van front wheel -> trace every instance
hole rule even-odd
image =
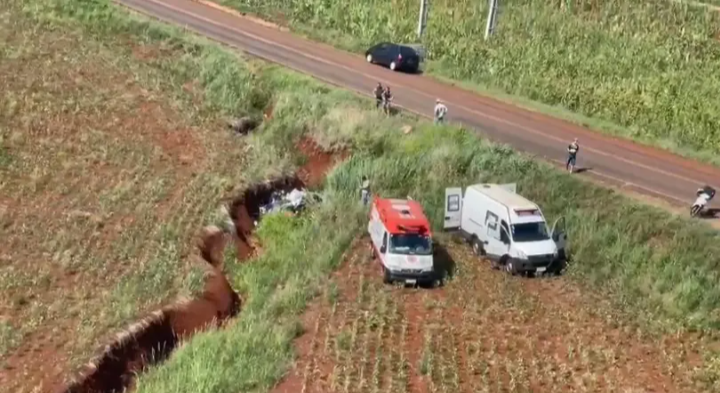
[[[506,272],[514,276],[515,275],[517,274],[516,268],[513,261],[511,261],[513,260],[508,258],[505,263]]]
[[[472,241],[472,249],[475,255],[477,256],[481,256],[483,255],[483,251],[482,246],[479,239],[475,238]]]

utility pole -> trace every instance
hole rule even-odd
[[[493,34],[496,27],[497,21],[498,0],[489,0],[489,9],[487,22],[485,36],[485,40],[489,39],[489,37]]]
[[[428,8],[429,4],[429,0],[420,0],[420,9],[418,25],[417,31],[418,39],[421,39],[427,24]]]

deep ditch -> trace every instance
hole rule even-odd
[[[220,327],[224,321],[237,315],[241,308],[241,298],[233,289],[223,273],[223,258],[225,247],[232,241],[237,248],[239,261],[248,259],[254,252],[250,237],[255,228],[254,222],[259,218],[260,206],[269,202],[273,191],[289,191],[297,187],[304,187],[304,183],[297,177],[293,176],[252,186],[231,202],[228,211],[232,224],[223,229],[213,226],[205,227],[198,243],[199,255],[194,256],[194,261],[202,266],[206,273],[205,285],[201,296],[193,299],[182,299],[153,313],[130,326],[116,337],[112,343],[104,347],[100,355],[90,362],[76,379],[58,391],[64,393],[119,392],[132,389],[135,376],[151,365],[164,361],[181,342],[190,338],[197,332],[212,326]]]

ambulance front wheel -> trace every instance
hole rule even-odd
[[[383,282],[386,284],[391,284],[393,281],[389,270],[383,266],[382,271],[383,269]]]

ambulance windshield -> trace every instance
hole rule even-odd
[[[391,235],[390,240],[390,254],[411,255],[430,255],[432,252],[432,245],[429,237],[416,234],[401,234],[397,235]]]

